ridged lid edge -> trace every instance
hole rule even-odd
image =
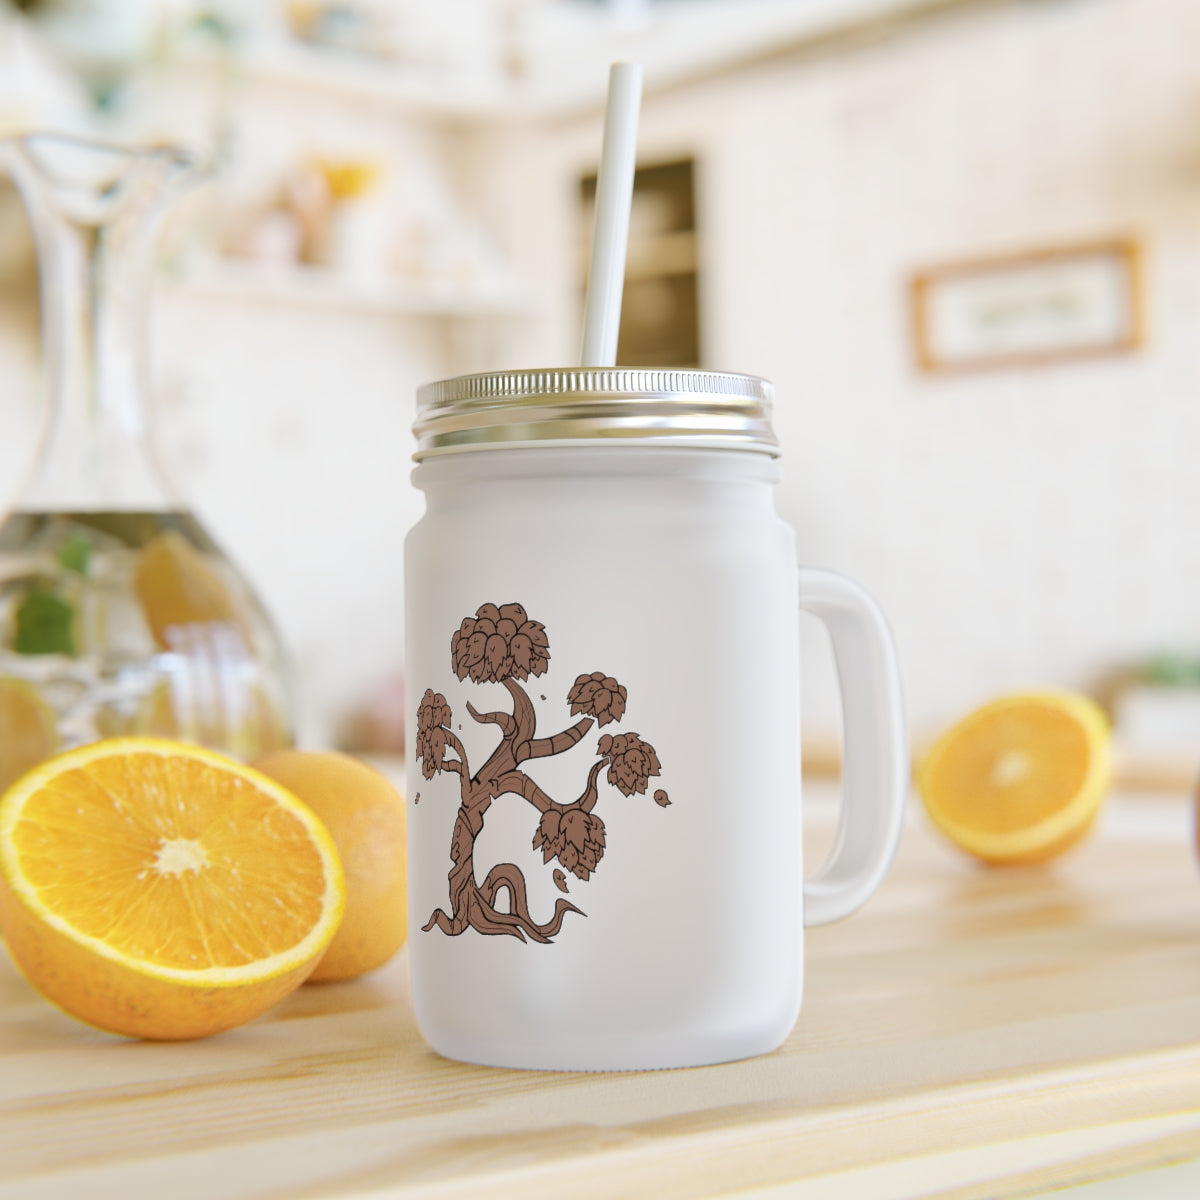
[[[770,381],[754,375],[678,368],[560,368],[476,373],[428,383],[417,389],[418,413],[414,429],[419,444],[415,459],[459,451],[553,443],[616,442],[680,446],[705,445],[777,455],[780,449],[771,424],[774,390]]]
[[[752,375],[694,369],[624,368],[548,368],[544,369],[486,372],[459,376],[422,385],[417,392],[418,410],[459,403],[540,395],[608,396],[618,394],[634,397],[660,397],[676,394],[698,396],[733,396],[757,401],[770,409],[774,400],[774,387],[768,380]]]

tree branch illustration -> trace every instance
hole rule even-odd
[[[548,738],[533,739],[528,744],[528,753],[521,759],[552,756],[563,752],[579,742],[592,726],[594,722],[589,718],[585,718],[574,725]]]
[[[499,726],[505,737],[511,737],[515,735],[516,729],[515,723],[509,714],[502,712],[479,713],[468,700],[466,707],[471,718],[480,724],[493,723]]]
[[[512,697],[513,711],[480,712],[468,701],[467,712],[479,725],[495,725],[502,738],[477,772],[471,774],[464,746],[451,730],[452,713],[444,695],[427,689],[418,708],[416,757],[426,780],[441,772],[454,772],[460,776],[460,802],[450,842],[449,911],[436,909],[425,926],[455,937],[470,927],[483,934],[503,934],[547,943],[558,933],[567,912],[584,913],[569,901],[557,899],[551,919],[538,924],[530,913],[525,876],[514,863],[493,866],[479,884],[473,862],[474,846],[492,802],[509,793],[523,798],[541,814],[532,847],[542,850],[544,864],[556,858],[565,870],[586,881],[602,859],[606,844],[604,822],[595,813],[601,775],[626,796],[645,793],[650,779],[662,771],[655,749],[636,734],[601,735],[583,793],[568,805],[557,802],[520,767],[525,761],[563,754],[578,744],[593,727],[621,721],[626,709],[627,689],[601,671],[577,677],[567,696],[571,714],[582,718],[553,736],[536,738],[536,711],[521,681],[546,673],[551,658],[544,626],[529,619],[522,604],[482,605],[473,618],[465,618],[451,639],[451,663],[458,680],[500,683]],[[564,875],[556,869],[553,880],[560,890],[567,891]],[[671,802],[660,788],[653,797],[663,808]],[[507,893],[507,910],[496,908],[502,891]]]

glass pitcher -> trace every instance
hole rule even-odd
[[[153,452],[147,418],[145,316],[156,236],[169,203],[199,174],[193,160],[176,149],[124,150],[58,135],[32,135],[0,143],[0,150],[30,215],[37,246],[48,415],[36,463],[13,509],[0,526],[0,788],[60,748],[127,734],[193,741],[246,760],[291,742],[290,706],[282,645],[261,603],[177,494]]]

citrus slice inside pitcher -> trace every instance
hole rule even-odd
[[[961,848],[990,863],[1031,863],[1057,856],[1080,840],[1094,821],[1111,778],[1108,722],[1102,709],[1087,697],[1065,692],[1040,692],[1003,697],[975,711],[944,733],[924,758],[916,779],[927,813],[935,825]]]
[[[217,746],[239,759],[248,760],[283,749],[290,744],[289,732],[278,710],[261,687],[254,683],[243,685],[233,696],[237,706],[225,702],[217,704],[186,703],[186,697],[173,695],[171,686],[165,681],[158,684],[142,702],[134,719],[132,732],[139,736]]]
[[[32,683],[10,676],[2,676],[0,680],[0,793],[24,773],[53,754],[58,747],[57,714]]]
[[[134,575],[134,587],[148,625],[157,644],[164,649],[172,649],[172,628],[219,623],[235,629],[245,638],[247,632],[244,618],[226,583],[201,552],[176,530],[166,530],[154,536],[142,550]]]
[[[157,1039],[192,1038],[230,1028],[263,1013],[305,980],[334,936],[344,908],[344,880],[331,837],[315,816],[291,792],[257,772],[198,747],[147,739],[115,739],[65,753],[24,776],[0,801],[0,927],[15,960],[34,987],[70,1014],[110,1032]]]

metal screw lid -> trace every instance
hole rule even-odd
[[[471,450],[539,446],[549,444],[614,443],[740,450],[779,456],[780,448],[771,423],[774,388],[767,380],[751,375],[684,369],[567,368],[494,372],[466,375],[427,384],[417,390],[416,460]]]

